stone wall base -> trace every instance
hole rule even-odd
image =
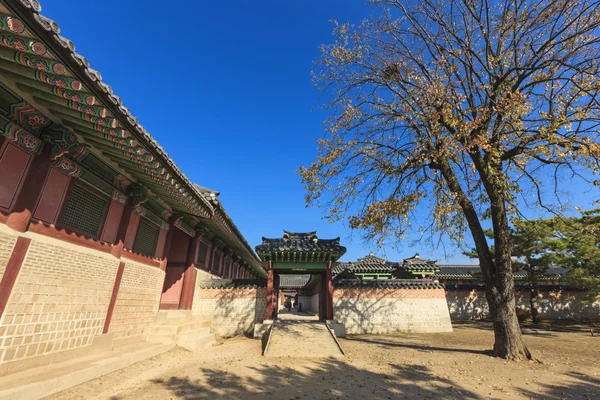
[[[2,364],[0,364],[0,377],[15,373],[29,369],[56,364],[85,357],[116,349],[125,346],[145,341],[145,336],[139,336],[120,339],[115,339],[113,334],[109,333],[96,336],[93,339],[91,345],[84,347],[57,352],[35,357]]]

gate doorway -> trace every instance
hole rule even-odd
[[[276,318],[284,320],[301,320],[310,321],[319,320],[323,317],[320,313],[320,306],[321,302],[320,295],[320,287],[321,275],[317,274],[313,275],[309,274],[298,275],[292,274],[278,274],[276,280],[278,284],[278,288],[276,288],[277,298],[277,303]]]
[[[316,232],[298,233],[285,231],[282,239],[271,239],[263,238],[263,243],[255,248],[261,258],[268,273],[266,315],[266,319],[277,319],[277,315],[280,308],[282,292],[290,289],[295,290],[298,297],[302,295],[311,297],[310,306],[320,320],[333,320],[333,299],[332,268],[334,264],[345,252],[346,248],[339,244],[339,238],[331,239],[318,239]],[[294,276],[296,280],[301,276],[308,280],[305,285],[298,288],[291,284],[292,279],[287,276]],[[317,310],[314,310],[316,301],[312,301],[315,295],[318,301]],[[298,303],[308,307],[306,300],[302,302],[298,298]]]

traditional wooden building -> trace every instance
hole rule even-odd
[[[362,280],[401,279],[429,279],[440,269],[435,261],[420,258],[418,253],[412,257],[404,259],[402,262],[394,262],[383,259],[374,255],[374,253],[370,253],[368,256],[361,258],[354,262],[341,263],[335,266],[333,273],[336,279],[358,279]]]
[[[134,341],[144,336],[159,310],[193,310],[200,280],[215,278],[243,279],[267,278],[262,263],[226,212],[216,192],[192,183],[144,128],[86,59],[75,51],[74,44],[62,36],[57,24],[43,16],[38,2],[31,0],[0,0],[0,377],[4,364],[36,359],[39,364],[50,362],[53,354],[87,347],[104,335],[109,335],[111,340]]]

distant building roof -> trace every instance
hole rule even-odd
[[[431,277],[435,279],[450,279],[473,280],[482,280],[480,268],[478,264],[472,265],[450,264],[446,265],[442,264],[438,265],[439,271]],[[544,277],[549,278],[558,278],[566,276],[568,272],[568,268],[558,267],[554,267],[549,269],[544,273]],[[522,270],[514,272],[513,275],[515,279],[527,279],[527,272]]]
[[[476,274],[480,274],[480,269],[479,265],[471,265],[451,264],[447,265],[442,264],[438,265],[439,271],[432,276],[436,279],[472,279]]]
[[[312,275],[280,275],[279,288],[282,289],[299,289],[305,287],[310,280]]]
[[[413,272],[417,271],[428,272],[433,272],[438,271],[438,267],[437,262],[433,260],[429,260],[420,258],[419,254],[417,252],[413,257],[405,259],[404,260],[401,267],[407,271]]]
[[[436,281],[425,279],[397,279],[375,280],[345,279],[340,279],[333,282],[334,286],[337,288],[417,288],[415,289],[424,288],[422,289],[431,288],[444,288],[444,286]]]
[[[333,275],[338,275],[343,272],[352,273],[391,273],[398,267],[397,263],[390,262],[376,256],[372,253],[367,256],[359,259],[355,262],[351,262],[341,263],[335,266],[333,270]]]

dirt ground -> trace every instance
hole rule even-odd
[[[457,324],[453,333],[433,334],[411,334],[392,336],[355,336],[339,340],[347,355],[342,359],[304,359],[292,358],[278,359],[261,357],[261,341],[244,338],[228,339],[199,353],[192,353],[177,348],[169,352],[50,397],[54,400],[85,399],[323,399],[465,399],[487,398],[500,399],[524,398],[533,399],[600,399],[600,336],[592,337],[588,329],[573,327],[546,329],[524,328],[527,344],[539,362],[512,362],[490,357],[487,351],[492,343],[493,335],[487,323]]]

